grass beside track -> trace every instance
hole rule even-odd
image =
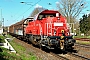
[[[76,43],[87,45],[90,45],[90,41],[88,41],[76,40]],[[90,38],[90,36],[76,36],[73,38]]]
[[[19,58],[17,54],[13,53],[12,53],[8,50],[6,48],[0,47],[0,60],[21,60],[20,56]]]
[[[13,46],[17,53],[16,54],[20,60],[36,60],[37,59],[35,55],[31,52],[28,52],[27,54],[26,48],[19,44],[14,42],[14,40],[13,40],[9,42],[11,43],[10,44]]]
[[[90,45],[90,41],[84,41],[76,40],[76,44],[77,43],[85,45]]]
[[[36,60],[36,58],[32,53],[28,54],[24,53],[24,52],[21,54],[22,51],[19,52],[21,53],[13,53],[6,49],[7,48],[0,47],[0,60]]]
[[[28,54],[25,48],[24,46],[23,48],[23,46],[19,44],[14,42],[14,40],[13,40],[11,41],[10,42],[10,43],[16,51],[17,53],[10,52],[8,49],[1,47],[0,48],[0,60],[37,60],[37,58],[32,52],[28,52]],[[2,36],[0,36],[2,40],[4,37]],[[3,37],[3,38],[2,38],[2,37]]]
[[[90,36],[74,36],[74,38],[90,38]]]

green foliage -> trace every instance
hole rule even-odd
[[[81,33],[83,33],[87,35],[87,34],[90,29],[90,15],[88,16],[84,14],[80,20],[79,25],[80,23],[80,29]]]
[[[87,17],[88,20],[88,24],[90,30],[90,14],[88,14],[88,19]]]
[[[0,35],[0,43],[6,42],[4,41],[5,37]]]
[[[1,51],[0,52],[0,60],[21,60],[20,56],[19,58],[15,53],[12,53],[8,50],[6,48],[0,47],[0,50],[3,50]]]

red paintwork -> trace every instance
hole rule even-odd
[[[45,10],[41,12],[36,15],[34,20],[28,23],[27,27],[25,28],[25,32],[26,34],[33,34],[33,35],[44,35],[44,36],[61,36],[62,34],[61,34],[62,33],[61,30],[64,30],[66,36],[69,35],[69,30],[67,25],[66,18],[62,16],[58,11],[54,11],[54,10]],[[41,19],[38,19],[38,18],[40,15],[45,15],[44,18]],[[46,17],[46,15],[53,15],[53,17]],[[60,23],[63,23],[63,26],[58,26]],[[57,18],[56,13],[59,13],[59,16]],[[54,23],[59,23],[59,24],[57,24],[55,27]],[[56,34],[54,33],[56,31]],[[62,24],[61,25],[62,25]]]

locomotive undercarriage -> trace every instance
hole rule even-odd
[[[61,39],[61,37],[59,36],[52,36],[48,37],[46,41],[47,41],[48,44],[46,45],[46,43],[44,39],[43,44],[45,44],[47,47],[48,45],[49,50],[50,48],[53,49],[51,48],[56,49],[58,49],[56,48],[63,50],[73,49],[74,43],[77,42],[73,39],[72,38],[71,36],[66,36]]]
[[[29,36],[29,40],[32,44],[37,45],[41,48],[44,48],[42,47],[49,49],[61,49],[61,50],[74,49],[71,47],[75,45],[74,44],[76,41],[74,39],[73,40],[71,36],[64,36],[61,40],[61,37],[59,36],[52,36],[44,37],[44,35],[41,39],[41,36],[37,35],[27,35]]]

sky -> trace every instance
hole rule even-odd
[[[21,21],[23,18],[27,18],[32,12],[35,8],[39,6],[40,7],[49,8],[47,9],[52,9],[56,10],[56,2],[60,1],[58,0],[0,0],[0,21],[2,17],[3,19],[4,17],[4,26],[9,26],[16,23],[17,22]],[[90,4],[89,3],[90,1],[88,0],[86,0],[87,4],[87,9],[82,11],[83,14],[88,13],[90,12],[90,11],[86,11],[86,10],[90,10],[90,6],[89,8]],[[27,2],[25,3],[19,3],[21,2]],[[82,13],[81,15],[78,17],[81,17]],[[48,4],[51,3],[51,5]]]

